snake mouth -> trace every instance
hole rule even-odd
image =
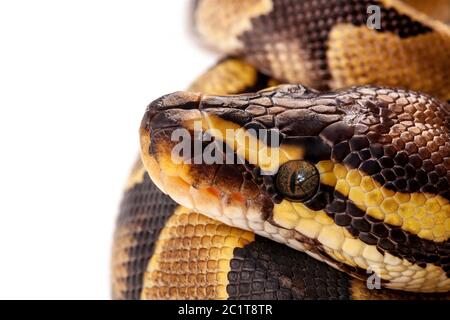
[[[205,107],[203,100],[208,98],[196,93],[184,92],[178,92],[161,97],[149,105],[143,118],[140,129],[141,157],[147,172],[155,184],[175,201],[183,206],[228,224],[251,230],[257,230],[272,210],[273,206],[273,201],[266,191],[264,183],[256,167],[238,155],[236,151],[222,139],[218,138],[217,127],[211,128],[211,120],[214,116]],[[209,129],[216,129],[215,136]],[[224,127],[220,129],[233,129],[230,127]],[[221,123],[225,126],[232,123]]]

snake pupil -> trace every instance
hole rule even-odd
[[[314,165],[306,161],[300,160],[293,160],[282,165],[279,170],[276,179],[276,186],[279,192],[288,199],[294,201],[305,201],[312,197],[316,192],[319,186],[320,178],[317,170]]]

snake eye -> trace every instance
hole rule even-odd
[[[290,200],[295,201],[304,201],[312,197],[316,192],[319,186],[320,178],[319,174],[314,165],[306,161],[298,160],[294,160],[286,163],[281,166],[276,177],[276,187],[281,194]]]

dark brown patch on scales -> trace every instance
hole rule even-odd
[[[310,73],[315,75],[317,82],[316,89],[329,89],[328,82],[332,79],[327,62],[328,39],[331,29],[340,23],[347,23],[357,26],[366,25],[370,15],[367,11],[368,6],[373,5],[380,7],[380,16],[381,28],[374,31],[379,32],[388,32],[393,33],[402,38],[412,37],[433,31],[430,28],[398,12],[393,8],[386,8],[380,1],[368,0],[358,0],[348,1],[330,0],[326,1],[318,0],[273,0],[273,8],[270,13],[251,19],[252,28],[244,33],[239,38],[245,46],[242,52],[246,59],[263,71],[273,75],[268,58],[273,52],[267,52],[266,45],[281,43],[293,45],[297,44],[305,54],[311,64]],[[281,57],[277,59],[282,62]]]
[[[227,287],[228,299],[233,300],[309,300],[313,299],[340,300],[346,300],[360,298],[353,295],[352,289],[354,282],[359,282],[359,287],[366,287],[364,283],[313,258],[308,255],[262,237],[256,236],[255,241],[243,247],[234,249],[234,256],[230,262],[231,269],[228,274],[229,283]],[[395,290],[383,289],[367,290],[365,299],[381,299],[416,300],[429,299],[448,299],[449,293],[440,294],[412,293]],[[364,271],[349,270],[350,273],[357,273],[365,277],[369,275]]]
[[[290,300],[321,299],[346,300],[350,299],[349,285],[350,277],[302,253],[262,237],[256,236],[255,241],[242,248],[235,248],[233,258],[230,262],[231,269],[228,275],[229,283],[227,287],[228,298],[232,300],[242,300],[256,299],[271,300]]]
[[[367,111],[357,124],[351,125],[341,122],[331,125],[320,134],[332,145],[332,159],[337,162],[344,163],[347,167],[356,168],[370,176],[385,188],[393,191],[406,193],[421,192],[439,195],[450,200],[450,143],[449,139],[450,121],[450,110],[448,104],[439,102],[427,96],[399,90],[391,90],[383,89],[376,92],[373,99],[354,100],[351,104],[356,102],[362,105]],[[364,93],[363,89],[358,93]]]
[[[112,263],[113,267],[113,283],[121,283],[122,290],[116,291],[119,288],[113,288],[113,298],[118,299],[135,300],[140,298],[143,285],[143,276],[154,250],[154,246],[159,236],[160,232],[168,219],[173,213],[177,204],[155,186],[146,172],[143,182],[136,185],[126,192],[121,203],[119,215],[116,224],[116,230],[114,238],[114,248],[115,252]],[[126,270],[124,273],[120,270]]]

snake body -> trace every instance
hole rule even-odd
[[[450,32],[447,25],[433,17],[446,21],[448,4],[438,0],[421,8],[427,15],[416,10],[414,1],[389,1],[251,0],[241,1],[198,0],[194,6],[194,20],[197,31],[209,43],[230,55],[194,81],[187,92],[178,92],[161,97],[150,104],[141,123],[141,156],[130,176],[122,203],[115,233],[112,267],[113,298],[202,299],[208,298],[256,299],[447,299],[450,285],[450,107],[446,101],[450,99]],[[172,157],[177,144],[172,135],[182,128],[204,155],[213,146],[215,157],[231,155],[231,163],[196,162],[194,154]],[[367,28],[368,6],[376,4],[380,12],[380,29]],[[382,288],[370,290],[377,280]],[[302,83],[270,87],[280,83]],[[205,142],[200,132],[210,135]]]

